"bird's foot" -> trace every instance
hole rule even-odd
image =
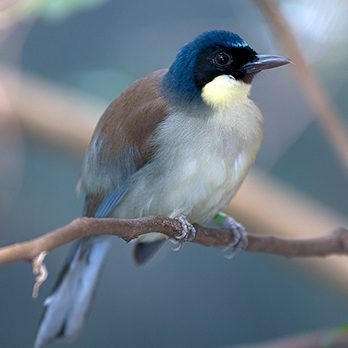
[[[174,218],[179,221],[181,225],[181,231],[180,235],[176,236],[175,239],[171,239],[171,241],[174,245],[172,249],[172,250],[177,251],[181,249],[183,245],[184,241],[185,242],[193,241],[196,235],[196,230],[194,226],[187,220],[186,216],[182,215]]]
[[[230,244],[222,249],[224,255],[227,259],[231,259],[238,254],[241,250],[245,250],[247,248],[248,242],[247,232],[243,226],[231,217],[227,216],[224,220],[223,225],[224,228],[229,229],[233,232],[234,236],[234,242]]]

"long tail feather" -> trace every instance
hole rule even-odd
[[[68,340],[77,335],[83,325],[89,310],[105,257],[110,245],[110,241],[111,237],[97,238],[86,238],[79,241],[72,257],[64,268],[52,293],[45,301],[45,310],[41,319],[36,338],[34,348],[43,348],[50,342],[57,339]]]

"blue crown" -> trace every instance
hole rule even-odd
[[[213,30],[215,31],[204,32],[188,43],[180,49],[173,63],[164,78],[162,84],[162,90],[164,94],[168,99],[176,104],[186,104],[194,102],[202,105],[202,100],[198,89],[195,84],[193,72],[196,62],[197,55],[202,49],[213,46],[236,47],[248,47],[249,45],[241,37],[234,33],[221,30]]]

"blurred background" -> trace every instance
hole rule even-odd
[[[342,225],[347,227],[348,199],[347,167],[328,137],[328,133],[317,121],[317,110],[308,99],[296,69],[296,58],[287,52],[270,18],[257,1],[198,0],[178,1],[156,0],[140,1],[74,0],[0,0],[0,246],[33,238],[67,223],[80,214],[83,200],[74,194],[84,152],[96,122],[108,104],[136,79],[156,69],[169,66],[181,46],[202,31],[217,29],[231,30],[241,35],[258,53],[285,54],[294,60],[295,65],[266,72],[255,79],[252,95],[265,116],[265,138],[255,167],[228,211],[252,233],[268,233],[296,238],[324,234]],[[132,263],[130,246],[115,238],[88,322],[80,337],[70,347],[219,347],[250,343],[323,328],[340,327],[348,322],[348,260],[343,257],[298,261],[262,254],[242,253],[231,261],[224,259],[219,250],[192,244],[175,253],[167,245],[146,267],[138,268]],[[284,0],[272,2],[284,17],[297,41],[304,58],[345,123],[347,125],[348,51],[347,1]],[[31,347],[45,298],[49,293],[69,249],[67,245],[49,254],[46,263],[50,274],[36,301],[31,298],[33,279],[31,265],[20,263],[0,268],[0,348]]]

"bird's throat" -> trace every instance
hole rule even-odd
[[[201,95],[204,102],[208,105],[215,109],[223,109],[228,108],[234,104],[241,103],[246,101],[250,94],[251,85],[246,83],[242,81],[236,80],[233,76],[227,75],[220,75],[205,85],[202,89]]]

